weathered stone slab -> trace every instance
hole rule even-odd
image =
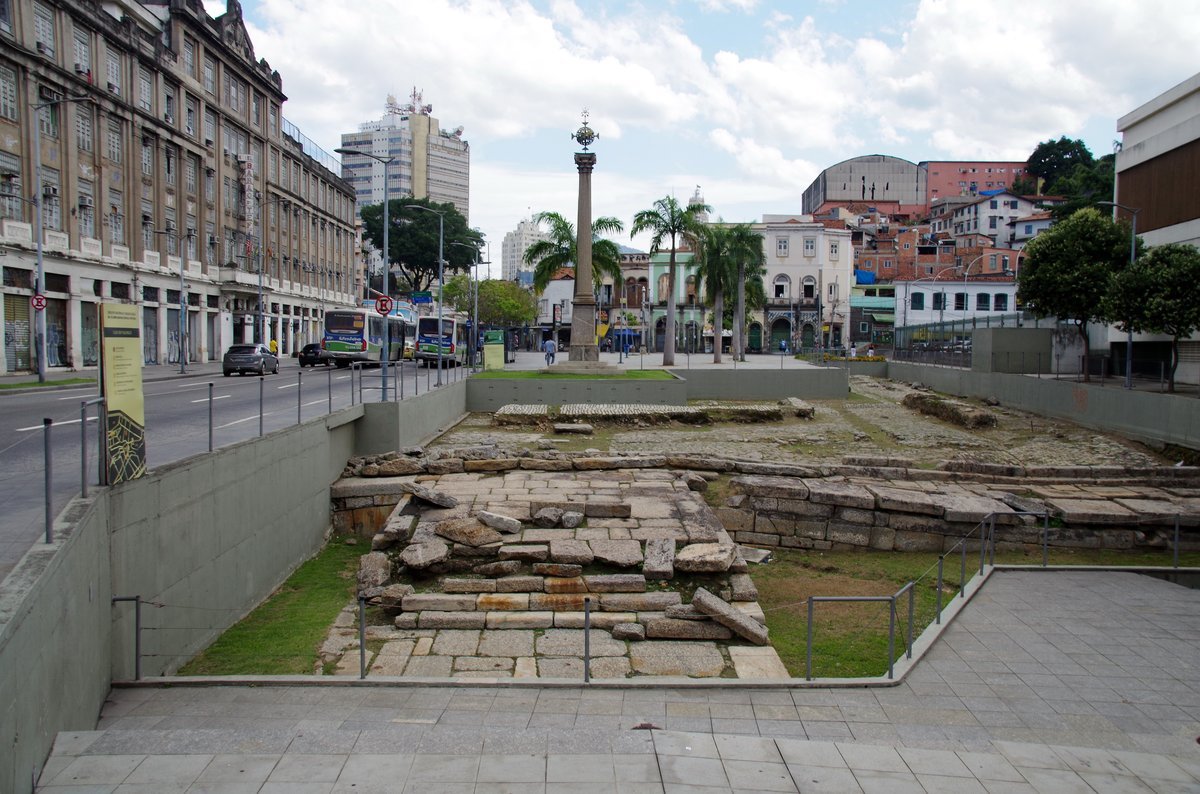
[[[520,465],[520,460],[513,458],[511,459],[473,460],[465,460],[463,464],[465,472],[498,472],[516,470]]]
[[[428,461],[426,467],[429,474],[435,474],[440,475],[447,474],[460,473],[464,471],[464,461],[460,458],[444,458],[442,459]]]
[[[462,518],[442,521],[437,524],[434,531],[440,536],[455,543],[473,547],[479,547],[501,542],[504,538],[499,532],[485,525],[478,519],[474,517]]]
[[[735,574],[730,576],[730,587],[733,601],[758,601],[758,591],[749,574],[742,574]]]
[[[549,554],[549,547],[544,544],[514,544],[502,546],[498,552],[500,560],[518,560],[539,562],[546,560]]]
[[[546,679],[565,679],[579,682],[583,676],[583,662],[582,658],[560,657],[547,657],[537,659],[538,677]],[[590,677],[595,680],[627,678],[630,673],[630,661],[623,657],[601,657],[590,660]]]
[[[733,561],[737,549],[733,544],[710,543],[692,543],[677,551],[675,556],[674,565],[676,570],[691,572],[720,572],[728,570]]]
[[[725,661],[715,644],[711,642],[652,640],[629,645],[630,664],[634,672],[649,675],[701,677],[715,677],[721,675],[725,667]]]
[[[418,627],[418,613],[401,613],[394,618],[393,623],[396,629],[407,630],[412,630]]]
[[[398,608],[402,607],[402,599],[406,596],[414,593],[414,589],[411,585],[405,584],[393,584],[384,587],[378,598],[378,602],[382,608]]]
[[[680,478],[683,483],[687,486],[690,491],[697,492],[703,492],[707,490],[708,486],[708,481],[702,476],[693,472],[685,472]]]
[[[458,500],[452,496],[427,487],[414,482],[405,482],[400,485],[404,490],[410,493],[417,498],[443,508],[455,508],[458,504]]]
[[[555,423],[552,428],[556,434],[567,434],[592,435],[594,429],[592,425],[583,423]]]
[[[664,617],[676,620],[707,621],[710,620],[709,615],[701,612],[690,604],[679,604],[667,606],[664,612]]]
[[[496,593],[492,594],[479,594],[474,607],[481,611],[500,611],[523,610],[529,609],[531,594],[523,593]]]
[[[758,602],[732,602],[732,606],[761,624],[766,625],[766,618],[761,606]]]
[[[529,609],[534,610],[565,611],[584,611],[584,600],[590,598],[594,610],[597,606],[597,596],[590,596],[586,593],[561,593],[557,594],[545,593],[530,593],[529,598]]]
[[[658,619],[650,620],[645,627],[646,638],[661,639],[718,640],[730,639],[732,635],[730,629],[711,620],[696,621],[692,620],[678,620],[664,617]]]
[[[600,609],[607,612],[634,612],[655,611],[660,612],[670,605],[682,603],[680,593],[667,591],[668,592],[624,593],[601,594],[600,599]]]
[[[791,677],[775,649],[769,646],[762,647],[742,646],[731,645],[728,649],[738,679],[787,679]]]
[[[582,572],[582,566],[578,564],[544,563],[534,563],[532,569],[534,574],[546,576],[570,577],[579,576]]]
[[[561,629],[555,628],[546,631],[536,639],[536,653],[543,656],[568,656],[583,657],[583,630]],[[617,656],[625,656],[626,648],[624,643],[616,640],[605,630],[593,629],[590,633],[589,644],[592,657]]]
[[[561,594],[566,593],[584,593],[589,592],[589,588],[582,577],[577,576],[575,577],[546,577],[543,581],[543,589],[545,593]]]
[[[758,645],[766,645],[769,641],[766,627],[754,620],[703,588],[697,588],[690,603],[698,610],[710,615],[717,622],[729,628],[744,638]]]
[[[377,476],[399,476],[425,473],[426,465],[423,459],[402,456],[377,464]]]
[[[612,635],[614,639],[639,642],[646,638],[646,628],[638,623],[630,622],[632,623],[620,623],[612,627]]]
[[[476,518],[486,526],[499,532],[507,534],[513,534],[521,532],[522,527],[522,523],[519,519],[489,511],[481,511],[476,514]]]
[[[471,611],[464,612],[446,611],[431,611],[427,610],[419,612],[417,626],[422,629],[483,629],[486,619],[486,613]]]
[[[945,520],[952,522],[975,523],[981,522],[991,514],[996,514],[995,521],[1001,524],[1016,524],[1019,517],[1011,515],[1011,510],[1001,501],[969,493],[942,493],[934,495],[934,499],[943,505],[943,516]]]
[[[876,508],[885,511],[923,514],[939,517],[944,514],[944,508],[934,497],[923,491],[906,489],[870,484],[866,488],[876,496]]]
[[[622,567],[632,567],[640,565],[643,560],[641,545],[638,541],[628,540],[596,540],[588,541],[596,561]]]
[[[806,500],[809,495],[809,488],[805,481],[785,477],[750,475],[743,475],[734,478],[729,482],[733,491],[740,491],[754,496]]]
[[[645,541],[645,555],[643,565],[643,572],[647,580],[668,580],[673,577],[676,547],[673,539],[659,538]]]
[[[431,653],[435,655],[451,656],[472,655],[476,653],[481,633],[477,630],[442,630],[434,638]]]
[[[391,560],[385,553],[376,551],[366,554],[360,558],[357,579],[360,590],[373,587],[383,587],[391,577],[392,565]]]
[[[874,510],[876,501],[874,495],[864,487],[841,480],[820,478],[803,480],[809,491],[809,500],[818,503],[868,510]]]
[[[477,565],[472,568],[472,572],[483,576],[492,577],[499,577],[508,576],[519,572],[523,564],[517,560],[505,560],[507,561],[494,562]]]
[[[485,630],[480,636],[477,652],[478,656],[509,657],[531,656],[534,651],[534,632],[530,630],[514,630]]]
[[[542,528],[551,528],[557,526],[561,519],[564,511],[560,508],[554,507],[543,507],[534,513],[532,519],[535,525]]]
[[[594,552],[587,542],[574,540],[555,540],[550,542],[550,559],[556,563],[571,564],[583,566],[591,564],[594,559]]]
[[[454,671],[457,677],[510,677],[514,666],[514,659],[502,657],[482,657],[460,656],[454,659]]]
[[[583,512],[576,510],[568,510],[563,512],[560,522],[563,527],[569,529],[574,529],[580,526],[583,522],[585,517]]]
[[[646,591],[646,577],[640,574],[612,574],[610,575],[592,575],[581,577],[588,591],[595,593],[641,593]]]
[[[665,466],[676,469],[698,470],[718,472],[730,471],[733,467],[728,461],[706,457],[683,455],[667,455],[664,460]]]
[[[594,497],[588,499],[584,508],[585,517],[594,518],[628,518],[632,515],[630,505],[617,499],[606,499]]]
[[[457,578],[447,577],[442,580],[441,585],[442,592],[459,594],[476,593],[494,593],[496,589],[496,579]]]
[[[538,458],[523,457],[519,459],[521,469],[536,471],[569,471],[574,468],[570,459],[560,459]]]
[[[548,543],[552,541],[575,540],[576,531],[564,528],[526,528],[521,534],[520,541],[526,543]]]
[[[873,526],[851,524],[844,522],[836,522],[830,521],[826,533],[826,539],[833,543],[839,543],[867,548],[871,545]]]
[[[512,575],[497,579],[496,593],[542,592],[544,586],[544,577],[533,575]]]
[[[815,415],[815,407],[801,399],[793,397],[788,397],[785,401],[796,417],[810,419]]]
[[[1052,498],[1046,500],[1049,507],[1061,515],[1064,523],[1073,525],[1080,524],[1124,524],[1136,519],[1135,514],[1116,502],[1099,499],[1074,499]]]
[[[598,612],[594,610],[590,613],[591,628],[610,629],[620,623],[637,622],[637,613],[627,612]],[[560,628],[583,629],[585,613],[581,611],[569,612],[554,612],[554,628]]]
[[[474,611],[477,595],[465,595],[430,593],[418,593],[403,597],[402,607],[405,612],[444,611]]]
[[[543,629],[550,628],[554,625],[555,613],[551,611],[515,611],[513,612],[499,612],[479,613],[486,615],[486,629]]]

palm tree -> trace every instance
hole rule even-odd
[[[576,227],[558,212],[540,212],[533,216],[533,223],[540,227],[543,223],[548,227],[549,239],[537,241],[526,250],[523,260],[527,265],[534,265],[534,287],[537,292],[542,292],[560,269],[566,267],[574,267],[577,259]],[[607,239],[599,238],[597,234],[615,234],[623,231],[623,223],[616,218],[607,216],[594,219],[592,223],[592,274],[594,287],[598,289],[606,275],[612,277],[615,283],[619,283],[621,277],[620,252],[617,244]]]
[[[702,225],[696,215],[712,211],[709,205],[700,203],[683,206],[671,195],[655,201],[653,207],[635,214],[631,231],[631,237],[645,231],[652,231],[651,254],[660,252],[668,237],[670,250],[663,359],[664,366],[674,366],[675,340],[676,256],[677,242],[682,239],[692,243],[698,238]]]
[[[730,255],[729,247],[730,237],[730,227],[722,225],[705,227],[697,254],[699,262],[699,272],[703,294],[712,301],[714,316],[713,328],[714,346],[714,363],[718,364],[722,363],[722,351],[724,316],[724,294],[734,286],[736,275],[736,264]]]
[[[765,272],[765,261],[762,239],[748,224],[739,224],[730,228],[728,246],[729,256],[735,264],[736,271],[737,299],[733,332],[733,352],[736,360],[745,361],[745,339],[747,296],[746,288],[748,280],[757,285],[759,294],[763,292],[762,279]]]

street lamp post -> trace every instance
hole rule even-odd
[[[1112,206],[1115,221],[1117,209],[1122,209],[1131,214],[1131,229],[1129,265],[1133,265],[1136,259],[1136,227],[1137,215],[1140,210],[1123,205],[1114,201],[1098,201],[1097,205]],[[1127,330],[1126,347],[1126,367],[1124,389],[1132,389],[1132,357],[1133,335],[1132,329],[1130,326]]]
[[[383,278],[382,291],[384,295],[390,297],[389,286],[390,253],[389,248],[389,166],[396,157],[382,157],[353,148],[336,148],[335,153],[363,156],[375,160],[383,165],[384,179],[382,220],[383,232]],[[383,354],[381,358],[381,372],[382,376],[381,401],[388,402],[388,371],[391,353],[390,315],[384,317],[383,327]]]
[[[421,210],[432,213],[437,215],[439,220],[438,276],[438,371],[435,386],[442,386],[443,350],[442,340],[443,332],[442,322],[443,318],[444,255],[444,212],[417,204],[408,204],[406,208]]]
[[[478,295],[479,283],[478,279],[479,253],[478,247],[453,240],[449,245],[467,248],[474,252],[474,260],[473,307],[471,327],[472,334],[469,340],[469,351],[471,355],[472,368],[474,372],[475,364],[475,358],[478,353],[478,342],[480,332],[478,322]]]
[[[35,172],[35,188],[34,193],[36,249],[36,275],[35,294],[41,297],[45,295],[43,207],[43,194],[40,139],[40,118],[43,110],[60,104],[92,100],[87,96],[70,96],[30,105],[34,111],[32,137]],[[39,383],[44,383],[46,378],[47,341],[46,336],[46,309],[35,309],[35,333],[37,337],[38,366],[37,366]]]

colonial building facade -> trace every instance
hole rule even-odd
[[[320,337],[325,308],[354,305],[362,289],[354,242],[354,191],[337,173],[337,162],[312,144],[283,118],[282,78],[264,60],[256,60],[237,0],[229,0],[225,15],[208,17],[200,0],[150,2],[73,0],[13,0],[0,4],[0,251],[3,255],[3,372],[36,370],[33,308],[39,241],[45,276],[48,368],[78,369],[98,363],[97,310],[101,302],[116,301],[140,306],[144,363],[215,360],[231,342],[277,339],[284,354]]]

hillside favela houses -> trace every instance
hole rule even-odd
[[[120,301],[139,307],[144,364],[216,360],[232,342],[276,340],[285,355],[320,337],[324,310],[356,303],[362,277],[355,253],[355,189],[340,177],[340,165],[286,120],[283,77],[255,55],[237,0],[229,0],[226,14],[210,18],[200,0],[82,4],[16,0],[0,4],[0,23],[11,37],[0,56],[0,251],[3,255],[3,356],[0,373],[36,370],[33,305],[40,259],[44,274],[47,369],[75,369],[97,365],[97,307],[101,301]]]

